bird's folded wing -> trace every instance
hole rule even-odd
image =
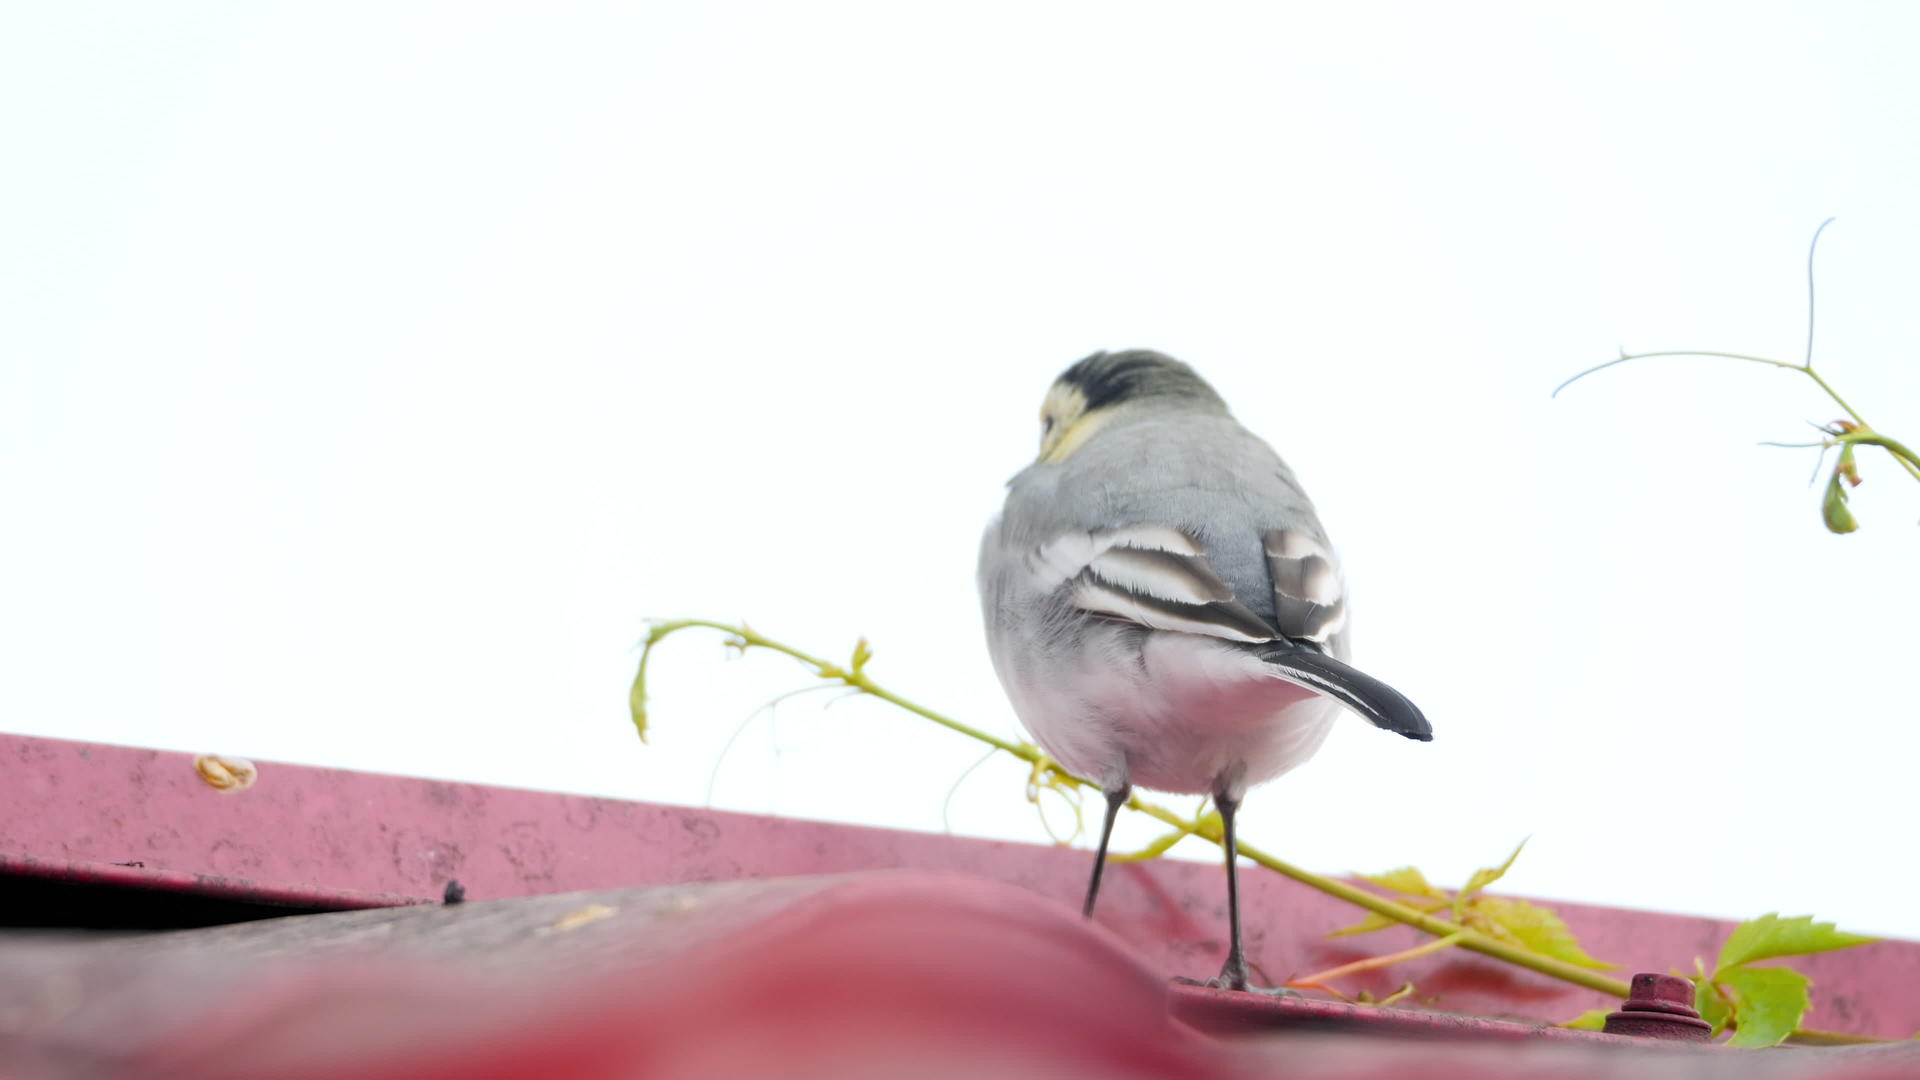
[[[1154,629],[1203,634],[1237,642],[1258,643],[1275,639],[1274,627],[1235,598],[1234,590],[1213,571],[1198,540],[1177,529],[1160,526],[1132,526],[1124,529],[1065,534],[1035,551],[1029,562],[1042,589],[1066,588],[1073,603],[1085,611],[1126,620]]]
[[[1288,639],[1325,644],[1346,625],[1345,591],[1336,559],[1326,544],[1303,529],[1273,529],[1264,534],[1265,549],[1274,591],[1277,629]]]

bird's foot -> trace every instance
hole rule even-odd
[[[1272,997],[1301,997],[1299,991],[1284,987],[1264,987],[1251,984],[1246,968],[1229,963],[1219,975],[1209,980],[1200,980],[1177,975],[1172,981],[1178,984],[1239,991]]]
[[[1175,976],[1172,981],[1177,984],[1239,991],[1274,998],[1298,997],[1303,996],[1299,991],[1285,987],[1268,987],[1258,986],[1243,982],[1238,983],[1224,976],[1217,976],[1211,979],[1203,980],[1180,976]]]

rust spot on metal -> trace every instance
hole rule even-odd
[[[224,792],[244,790],[254,784],[258,776],[258,768],[251,762],[242,758],[213,755],[198,755],[193,762],[195,771],[202,781],[214,789]]]

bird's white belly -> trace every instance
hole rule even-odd
[[[1251,655],[1202,636],[1163,632],[1148,636],[1144,656],[1127,656],[1110,649],[1090,648],[1076,663],[1050,666],[1051,678],[1043,683],[1030,671],[1008,681],[1008,689],[1023,723],[1047,753],[1071,771],[1113,788],[1120,780],[1162,792],[1214,794],[1223,784],[1233,795],[1278,776],[1310,758],[1323,742],[1340,705],[1283,679]]]

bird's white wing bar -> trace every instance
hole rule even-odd
[[[1345,594],[1338,565],[1332,552],[1314,536],[1299,529],[1275,529],[1265,533],[1265,550],[1274,586],[1278,629],[1288,638],[1324,644],[1344,627],[1346,619]]]
[[[1036,552],[1031,564],[1043,589],[1066,587],[1074,604],[1089,612],[1124,619],[1154,629],[1187,632],[1253,644],[1274,639],[1274,628],[1235,599],[1233,591],[1211,568],[1198,541],[1181,531],[1157,525],[1099,532],[1070,534],[1049,542]]]

